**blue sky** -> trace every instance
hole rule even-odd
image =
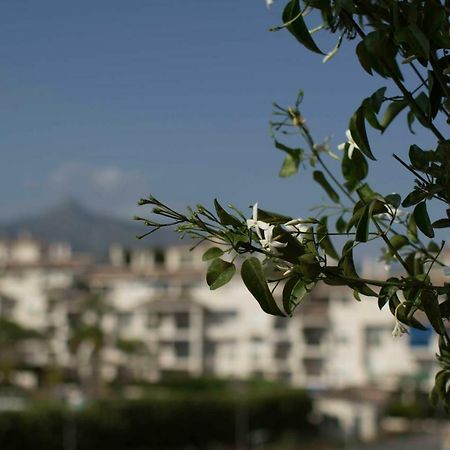
[[[273,148],[268,127],[273,101],[286,105],[293,102],[299,88],[305,91],[303,114],[318,141],[331,134],[333,147],[342,142],[349,118],[364,97],[383,85],[383,80],[366,75],[356,63],[352,44],[348,44],[335,59],[324,65],[320,56],[311,54],[298,45],[287,32],[269,33],[268,27],[279,24],[283,2],[279,1],[268,11],[263,0],[190,1],[144,0],[79,0],[75,2],[55,0],[5,0],[0,3],[0,142],[4,159],[0,188],[0,221],[56,204],[69,196],[78,198],[91,208],[125,217],[132,217],[137,199],[150,193],[178,207],[199,202],[207,204],[216,196],[225,204],[232,202],[243,208],[258,201],[262,207],[295,215],[306,215],[307,208],[321,202],[323,196],[307,173],[285,181],[277,176],[283,154]],[[376,139],[374,148],[379,160],[373,167],[374,180],[381,182],[385,194],[406,186],[412,181],[390,157],[393,151],[401,153],[414,141],[403,122],[396,130]],[[325,38],[319,41],[328,50],[335,46],[332,40]],[[421,134],[416,140],[425,143],[429,137]]]

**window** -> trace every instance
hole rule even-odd
[[[156,249],[154,252],[154,260],[156,265],[163,266],[165,262],[165,254],[164,250],[160,249]]]
[[[237,317],[237,311],[233,310],[223,310],[221,311],[216,311],[212,312],[212,311],[207,314],[207,321],[208,325],[222,325],[228,322],[235,320]]]
[[[287,329],[289,323],[289,319],[284,317],[275,317],[274,320],[273,325],[274,329],[280,330],[284,330]]]
[[[123,313],[118,313],[117,318],[118,329],[119,328],[125,328],[130,326],[132,319],[132,314],[130,313],[121,312]]]
[[[385,336],[387,331],[385,327],[370,326],[365,328],[365,343],[367,347],[376,348],[374,347],[378,347],[382,346],[383,336]]]
[[[326,329],[324,328],[304,328],[303,333],[304,338],[306,345],[313,346],[318,346],[322,344],[326,333]]]
[[[190,317],[189,313],[185,312],[178,312],[180,313],[175,313],[174,320],[175,318],[175,325],[177,329],[188,329],[190,325]]]
[[[288,342],[279,342],[275,345],[274,354],[274,358],[277,359],[281,360],[285,360],[288,358],[291,348],[291,344]]]
[[[189,356],[189,354],[190,346],[188,341],[180,341],[174,343],[174,348],[176,357],[180,358],[184,358]]]
[[[322,375],[324,363],[323,365],[323,360],[318,358],[305,358],[303,361],[305,372],[307,376],[319,376]]]

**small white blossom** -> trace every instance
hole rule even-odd
[[[346,133],[347,141],[339,145],[338,148],[340,150],[344,150],[348,145],[348,155],[349,159],[351,159],[355,148],[359,150],[360,150],[358,146],[355,142],[351,134],[350,130],[347,130]]]
[[[392,336],[395,337],[393,338],[401,336],[406,333],[407,335],[408,333],[408,331],[406,327],[397,320],[395,324],[394,328],[392,332]]]
[[[253,204],[253,210],[252,219],[247,219],[247,225],[248,229],[251,229],[255,231],[259,239],[263,239],[261,232],[262,229],[263,231],[268,229],[270,225],[262,221],[259,221],[257,215],[258,217],[258,203]]]
[[[335,153],[331,151],[330,140],[331,142],[330,136],[326,137],[323,143],[318,144],[314,144],[314,150],[318,153],[322,153],[322,152],[326,153],[333,158],[337,160],[341,159],[335,154]]]
[[[287,231],[292,234],[295,234],[299,236],[307,231],[309,227],[307,225],[303,224],[304,220],[305,219],[299,218],[286,222],[284,225],[286,230]]]
[[[275,0],[266,0],[266,4],[267,8],[269,8],[273,5],[274,1]]]
[[[268,228],[264,230],[264,238],[260,239],[260,243],[262,247],[266,250],[270,251],[275,250],[278,248],[283,248],[287,246],[287,243],[282,243],[277,241],[278,236],[274,238],[273,235],[274,226],[269,226]]]

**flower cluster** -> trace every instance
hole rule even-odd
[[[263,249],[270,251],[275,251],[279,248],[283,248],[287,246],[287,244],[278,241],[279,236],[273,236],[274,226],[258,219],[258,203],[254,203],[252,211],[252,218],[247,220],[247,227],[255,232]],[[294,234],[300,239],[301,234],[306,232],[308,228],[307,226],[302,224],[303,220],[302,218],[298,218],[289,221],[284,224],[285,229],[290,233]]]

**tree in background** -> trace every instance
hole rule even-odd
[[[280,173],[283,178],[293,175],[300,169],[311,168],[313,178],[328,195],[331,205],[325,205],[308,217],[290,217],[262,210],[255,203],[250,219],[231,204],[227,210],[215,199],[213,211],[201,205],[184,213],[176,211],[152,196],[140,201],[140,205],[151,205],[156,219],[136,218],[151,228],[143,237],[163,227],[176,225],[179,233],[217,244],[204,254],[204,261],[210,261],[206,279],[211,289],[217,289],[229,281],[236,272],[235,260],[242,257],[241,278],[266,313],[277,315],[291,315],[304,296],[321,281],[329,285],[348,286],[359,301],[360,296],[376,297],[380,308],[388,307],[396,320],[393,335],[405,334],[407,327],[425,328],[416,316],[423,312],[439,337],[441,371],[437,373],[431,399],[450,407],[450,391],[446,388],[450,378],[450,339],[446,324],[450,316],[449,284],[433,282],[430,275],[433,268],[448,268],[440,256],[446,242],[433,241],[437,229],[450,227],[450,142],[445,131],[450,123],[450,28],[449,24],[450,2],[446,1],[290,0],[284,8],[281,25],[272,30],[288,30],[302,46],[327,60],[334,57],[345,40],[356,40],[356,56],[362,69],[387,84],[364,98],[350,118],[345,142],[339,146],[341,153],[332,151],[328,142],[319,142],[306,124],[301,107],[303,95],[299,94],[293,106],[283,107],[274,103],[274,119],[271,123],[275,147],[286,154]],[[413,144],[393,156],[395,163],[410,173],[412,183],[409,192],[383,193],[383,186],[371,186],[367,180],[370,164],[376,156],[366,132],[368,125],[383,134],[402,111],[406,111],[407,123],[413,134],[413,126],[422,128],[434,138],[434,147],[425,149]],[[373,240],[381,240],[384,246],[382,258],[387,263],[396,262],[401,269],[400,275],[386,279],[365,279],[357,273],[353,256],[355,247],[362,248]],[[327,54],[315,43],[314,33],[330,32],[336,39],[336,46]],[[431,203],[440,216],[433,222],[428,214]],[[277,291],[282,295],[282,308],[273,300]],[[340,159],[340,174],[334,170],[334,158]]]

